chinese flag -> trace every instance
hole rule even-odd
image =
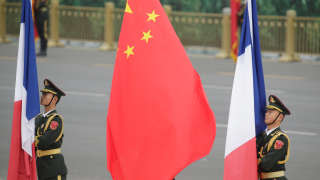
[[[234,61],[236,61],[238,56],[238,21],[238,13],[240,9],[241,4],[240,0],[230,0],[231,8],[231,56]]]
[[[119,40],[107,118],[107,167],[114,180],[170,180],[191,163],[207,155],[212,147],[216,132],[216,128],[214,114],[210,108],[198,74],[193,67],[186,54],[184,49],[158,0],[131,0],[127,2]]]

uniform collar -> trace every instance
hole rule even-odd
[[[279,125],[278,127],[276,127],[272,129],[268,130],[266,127],[265,131],[266,135],[268,136],[269,135],[274,131],[280,127]]]
[[[52,110],[42,114],[43,117],[45,117],[52,113],[56,111],[55,109]]]

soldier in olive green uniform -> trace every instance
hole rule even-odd
[[[40,180],[62,180],[66,179],[67,169],[65,164],[63,155],[61,153],[61,147],[63,140],[63,132],[64,128],[63,119],[61,115],[57,114],[55,108],[61,97],[61,96],[65,96],[65,93],[61,90],[49,80],[45,78],[44,83],[45,88],[41,90],[42,94],[41,99],[41,105],[43,105],[45,109],[45,113],[42,113],[37,116],[35,120],[35,146],[37,159],[36,159],[38,178]]]
[[[280,125],[286,115],[290,115],[291,114],[288,108],[281,102],[279,98],[273,95],[270,95],[268,101],[269,99],[269,104],[266,108],[265,121],[267,128],[262,134],[257,137],[258,167],[259,178],[262,180],[286,180],[285,173],[285,164],[288,160],[290,152],[290,141],[288,136],[280,129]]]
[[[242,27],[244,14],[246,6],[246,2],[242,1],[238,12],[237,13],[237,22],[240,29],[240,31]]]
[[[39,56],[46,56],[47,54],[48,33],[48,25],[49,15],[48,0],[37,0],[35,6],[35,11],[34,9],[35,15],[35,22],[38,32],[40,39],[40,52],[36,55]]]

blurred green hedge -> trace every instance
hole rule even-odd
[[[320,0],[256,0],[258,8],[259,15],[279,15],[281,16],[286,15],[286,11],[290,9],[296,10],[298,16],[320,16]],[[202,12],[221,13],[223,8],[229,6],[230,0],[160,0],[162,4],[167,4],[171,5],[173,10],[178,11],[198,12]],[[109,1],[114,2],[116,7],[120,8],[124,8],[126,0],[60,0],[60,4],[67,5],[84,6],[88,6],[99,7],[104,6],[104,3]],[[19,2],[22,0],[6,0],[9,2]]]

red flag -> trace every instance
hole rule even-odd
[[[32,0],[32,12],[33,20],[34,24],[33,22],[34,34],[34,38],[36,42],[39,38],[39,36],[36,24],[35,15],[36,8],[39,3],[39,0]]]
[[[112,84],[107,120],[107,166],[114,180],[170,180],[189,164],[203,157],[209,153],[215,137],[216,128],[214,114],[210,108],[198,74],[194,69],[186,54],[184,49],[158,0],[130,0],[127,4],[121,30]]]
[[[238,19],[238,11],[239,13],[241,3],[240,0],[230,0],[231,8],[231,56],[234,61],[236,61],[238,54]]]

